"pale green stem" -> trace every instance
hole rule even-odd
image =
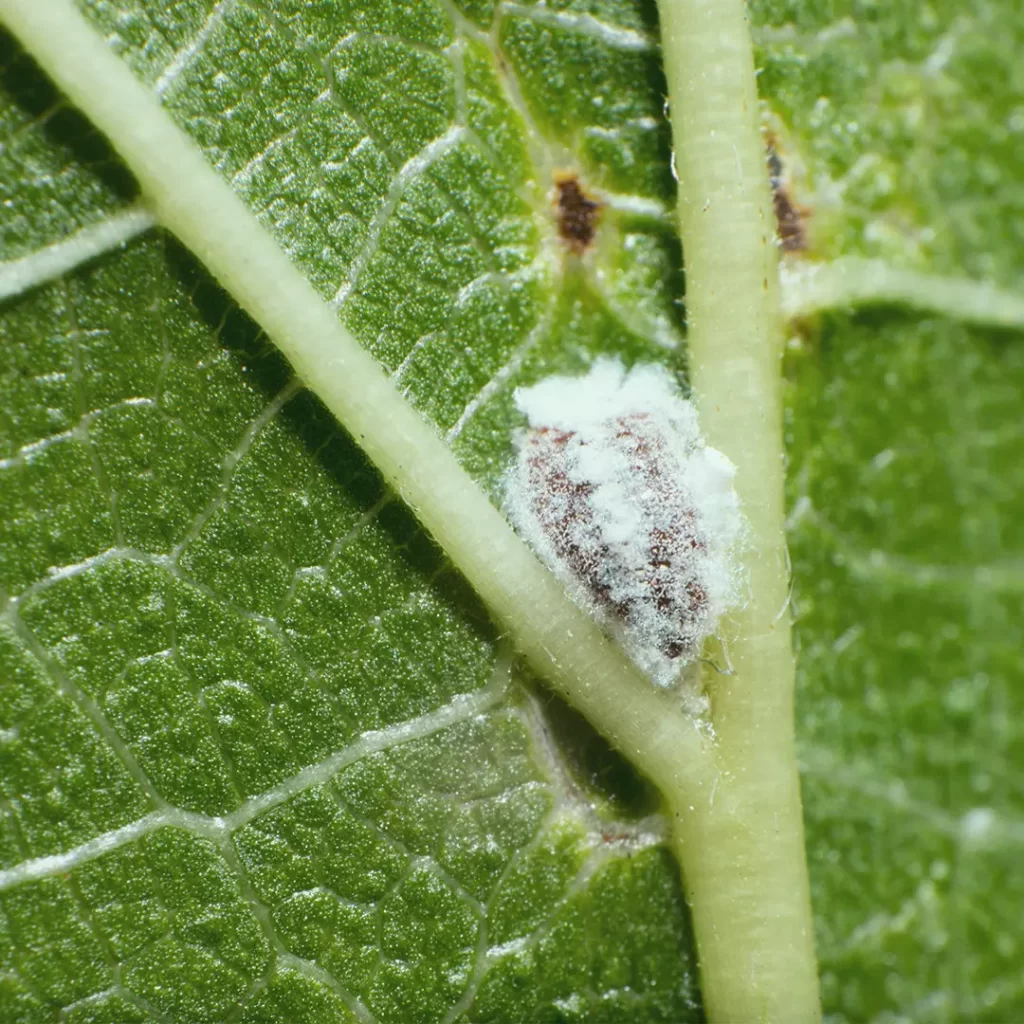
[[[228,291],[282,349],[302,379],[337,416],[482,597],[524,655],[547,680],[663,789],[673,809],[694,803],[712,785],[711,752],[705,737],[670,694],[653,688],[589,618],[565,597],[562,587],[538,561],[459,464],[435,430],[403,398],[375,360],[359,344],[191,140],[67,0],[0,0],[0,15],[30,53],[108,138],[139,180],[147,203],[161,222],[193,250]]]
[[[764,148],[757,124],[758,106],[751,44],[743,0],[660,0],[659,9],[679,186],[679,221],[685,259],[691,379],[707,438],[737,464],[737,486],[750,527],[745,562],[750,598],[723,628],[733,674],[709,678],[720,780],[712,801],[693,807],[677,841],[695,924],[705,1002],[712,1021],[800,1024],[821,1019],[793,728],[793,665],[785,542],[780,361],[783,338],[774,229]]]
[[[894,266],[882,260],[853,257],[844,257],[828,263],[800,263],[782,269],[782,308],[787,317],[807,317],[826,310],[873,304],[897,304],[989,326],[1018,330],[1024,327],[1024,295],[999,288],[989,283],[966,278],[932,274]]]

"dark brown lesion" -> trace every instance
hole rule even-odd
[[[574,253],[581,254],[593,243],[602,208],[602,204],[587,193],[575,173],[566,172],[556,176],[555,182],[556,194],[555,202],[559,235]]]
[[[773,204],[777,225],[777,238],[780,249],[784,252],[805,252],[809,245],[807,229],[807,221],[811,213],[809,208],[796,202],[793,197],[777,141],[769,132],[767,139],[767,161]]]

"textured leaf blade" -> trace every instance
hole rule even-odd
[[[3,308],[3,542],[4,815],[0,846],[9,871],[61,855],[46,878],[20,877],[3,895],[4,1012],[13,1020],[75,1019],[346,1020],[367,1011],[379,1020],[690,1019],[698,1015],[684,911],[656,819],[606,823],[608,788],[580,790],[579,760],[550,742],[550,723],[524,695],[485,616],[371,470],[234,308],[175,247],[154,236]],[[595,352],[664,360],[681,336],[679,254],[667,218],[672,189],[651,12],[627,2],[529,5],[245,5],[85,8],[363,341],[450,439],[461,459],[494,494],[508,457],[512,386],[547,372],[580,369]],[[793,548],[803,655],[801,708],[809,843],[828,1009],[839,1018],[1012,1019],[1020,1002],[1012,861],[1016,846],[1019,674],[1014,556],[1019,435],[1011,426],[1020,367],[1006,338],[890,314],[826,322],[819,344],[792,358]],[[815,181],[850,170],[861,153],[839,131],[856,114],[888,146],[901,77],[888,65],[882,102],[862,103],[863,68],[926,57],[941,40],[941,23],[909,39],[896,11],[872,24],[856,10],[838,12],[839,42],[802,6],[764,9],[765,94]],[[890,194],[816,206],[820,252],[857,251],[916,262],[913,231],[936,230],[923,264],[1014,278],[1015,254],[992,226],[1012,224],[1013,191],[949,177],[924,152]],[[83,127],[40,121],[20,69],[8,103],[14,178],[46,183],[16,198],[3,258],[45,246],[133,196],[123,172],[80,151]],[[581,266],[559,249],[550,192],[554,172],[575,165],[607,201],[595,249]],[[1017,87],[976,76],[978,40],[968,31],[967,61],[942,74],[967,88],[939,91],[961,161],[978,145],[962,121],[991,95],[1011,118]],[[966,220],[949,206],[958,189],[980,197]],[[926,129],[901,125],[916,154]],[[992,166],[1011,167],[1012,136]],[[883,223],[880,249],[865,225]],[[812,69],[786,77],[786,60]]]

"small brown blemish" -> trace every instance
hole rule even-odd
[[[777,238],[780,249],[784,252],[804,252],[808,247],[807,221],[811,214],[811,210],[795,201],[791,193],[776,138],[769,132],[767,138],[767,162],[773,201],[773,207],[777,223]]]
[[[583,189],[576,174],[568,172],[557,175],[555,181],[556,191],[556,206],[559,235],[574,253],[581,254],[593,243],[602,207],[601,203],[593,198]]]

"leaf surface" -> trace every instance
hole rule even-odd
[[[536,688],[446,560],[254,327],[178,244],[156,230],[0,308],[0,913],[0,1018],[21,1021],[329,1021],[699,1020],[700,1006],[685,906],[651,793],[579,721]],[[496,500],[509,456],[513,387],[548,373],[578,371],[597,353],[673,362],[684,344],[681,268],[653,8],[633,1],[267,4],[86,4],[82,9],[191,136]],[[1016,337],[891,309],[828,316],[791,351],[788,437],[801,682],[798,704],[808,836],[826,1007],[835,1019],[1012,1020],[1024,1010],[1020,957],[1021,731],[1018,407],[1024,364]],[[1012,224],[1022,198],[1012,170],[1021,148],[1012,40],[1019,17],[1008,2],[972,17],[795,5],[757,5],[763,89],[798,198],[812,205],[812,256],[852,252],[1020,284]],[[1,258],[29,256],[123,210],[136,198],[130,175],[9,40],[0,55]],[[604,203],[594,248],[578,261],[559,240],[553,186],[571,171]],[[981,147],[979,115],[1007,128],[994,147]]]

